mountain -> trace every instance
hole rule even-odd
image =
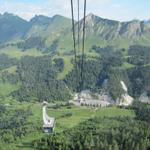
[[[42,25],[40,26],[44,25],[48,25],[50,22],[51,18],[49,17],[48,17],[41,15],[37,16],[37,14],[35,17],[30,20],[30,24],[31,26],[36,25],[40,25],[38,26]]]
[[[51,44],[53,40],[57,39],[66,28],[70,27],[71,23],[71,20],[62,16],[58,15],[53,16],[52,18],[43,16],[39,15],[41,16],[36,16],[30,20],[29,25],[30,23],[30,27],[28,31],[27,31],[25,36],[23,37],[26,39],[33,37],[41,37],[45,39],[49,46],[49,42]]]
[[[22,38],[23,36],[26,32],[28,28],[28,22],[19,17],[12,14],[6,13],[2,14],[4,15],[0,15],[0,43],[7,42],[11,40],[17,39],[18,38]]]
[[[145,25],[147,24],[143,24],[145,23],[137,20],[135,20],[128,22],[122,22],[111,20],[101,18],[92,14],[89,14],[86,18],[86,28],[87,34],[95,34],[107,40],[111,40],[115,38],[120,38],[136,38],[134,39],[141,37],[150,32],[150,28]],[[81,28],[83,25],[83,20],[81,20]]]
[[[150,19],[148,20],[145,21],[146,24],[150,25]]]
[[[89,41],[91,43],[100,45],[101,44],[105,46],[105,44],[117,46],[120,44],[133,45],[131,44],[140,43],[149,43],[146,41],[150,41],[150,28],[147,24],[142,21],[135,20],[127,22],[122,22],[111,20],[101,18],[92,14],[90,14],[86,16],[86,35],[87,41]],[[80,33],[82,33],[83,24],[83,20],[81,20],[80,23]]]
[[[42,39],[43,44],[46,48],[51,47],[56,40],[58,44],[57,49],[62,50],[72,50],[72,34],[71,19],[58,15],[52,17],[48,17],[40,15],[33,18],[28,22],[24,20],[17,16],[10,14],[6,13],[0,16],[0,35],[1,33],[0,43],[9,41],[13,39],[19,38],[22,40],[28,40],[39,37]],[[118,47],[125,48],[135,44],[144,45],[149,45],[150,41],[150,26],[146,22],[137,20],[126,22],[115,21],[115,20],[104,19],[93,14],[86,15],[86,48],[89,49],[94,45],[101,46],[103,47],[108,45]],[[79,21],[80,29],[80,38],[82,38],[83,19]],[[77,33],[77,22],[75,28]]]

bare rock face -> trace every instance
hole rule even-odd
[[[97,16],[93,14],[90,14],[86,16],[86,33],[87,37],[92,35],[96,35],[106,40],[111,40],[119,38],[122,38],[136,40],[146,36],[150,33],[150,26],[149,26],[143,21],[135,20],[127,22],[121,22],[113,20],[104,19]],[[81,20],[80,23],[80,33],[82,33],[83,24],[83,20]]]
[[[147,93],[148,92],[144,92],[140,97],[139,99],[141,102],[150,104],[150,98]]]
[[[134,99],[128,94],[128,89],[125,83],[123,82],[125,81],[120,81],[121,86],[122,84],[122,89],[123,89],[125,93],[121,95],[123,96],[121,98],[117,100],[118,105],[123,106],[127,106],[131,105]]]
[[[150,32],[148,29],[147,31],[147,27],[144,22],[141,22],[137,20],[134,20],[134,21],[123,23],[122,22],[122,26],[120,28],[119,35],[122,36],[131,38],[136,37],[134,38],[139,37],[140,37],[146,33],[146,31]]]

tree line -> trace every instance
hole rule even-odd
[[[137,118],[123,117],[115,117],[111,118],[107,117],[101,118],[95,118],[89,119],[89,120],[79,124],[77,127],[67,130],[61,133],[56,133],[53,135],[48,136],[44,137],[39,140],[33,142],[33,146],[35,149],[42,150],[96,150],[132,150],[149,150],[150,148],[150,130],[149,121],[150,113],[147,113],[150,111],[150,107],[144,104],[142,104],[144,106],[140,107],[136,107],[141,105],[141,102],[137,104],[131,108],[135,111],[136,117]],[[143,112],[145,112],[145,115],[143,115]]]

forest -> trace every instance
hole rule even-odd
[[[32,98],[35,99],[40,102],[44,100],[47,101],[68,100],[70,96],[69,91],[64,82],[62,81],[57,80],[57,72],[62,69],[59,68],[62,66],[58,66],[59,62],[62,63],[62,61],[58,59],[59,60],[53,60],[55,61],[55,65],[52,65],[52,62],[51,57],[47,56],[43,56],[45,57],[39,57],[35,58],[29,57],[24,57],[19,63],[17,67],[17,71],[19,76],[19,80],[21,81],[21,88],[17,91],[13,92],[12,95],[21,101],[30,101]]]
[[[94,92],[101,92],[101,90],[107,90],[114,100],[121,96],[124,92],[119,81],[123,80],[128,87],[129,94],[134,97],[136,101],[132,106],[118,109],[126,109],[137,114],[134,116],[116,116],[110,117],[106,116],[102,117],[97,116],[89,117],[85,120],[76,124],[70,128],[62,127],[60,121],[64,119],[68,120],[75,116],[72,122],[78,122],[78,119],[76,115],[76,108],[72,108],[73,106],[68,105],[68,101],[72,98],[74,92],[79,92],[81,89],[80,85],[81,81],[80,74],[81,60],[79,55],[77,61],[77,72],[76,72],[74,59],[70,54],[62,57],[51,55],[44,55],[36,57],[30,56],[21,57],[20,59],[8,57],[7,55],[0,54],[0,83],[3,91],[3,85],[7,85],[7,88],[11,90],[1,95],[0,96],[2,103],[6,103],[5,105],[1,104],[0,107],[0,147],[4,144],[11,144],[19,141],[31,133],[36,132],[37,136],[42,134],[41,110],[41,102],[46,101],[53,103],[67,103],[66,109],[56,105],[51,111],[52,114],[60,110],[65,112],[58,115],[59,125],[58,123],[59,132],[55,132],[52,136],[40,136],[38,139],[34,137],[34,141],[30,141],[30,148],[42,150],[74,150],[78,149],[93,150],[97,149],[104,150],[130,150],[131,148],[134,150],[149,150],[150,146],[150,130],[149,126],[150,114],[150,109],[149,105],[143,104],[138,102],[139,97],[143,92],[147,92],[148,96],[150,95],[150,68],[149,61],[146,56],[149,56],[149,47],[140,47],[144,50],[140,57],[136,57],[138,50],[137,46],[132,46],[127,51],[123,49],[118,50],[112,47],[101,48],[96,46],[93,46],[91,51],[96,52],[96,57],[85,55],[84,68],[84,82],[83,89],[89,89]],[[59,74],[63,73],[66,68],[66,63],[65,59],[69,57],[69,63],[67,67],[71,64],[73,66],[67,74],[61,79],[58,78]],[[57,44],[57,40],[51,48],[55,51]],[[104,86],[104,80],[108,80],[107,86]],[[24,104],[28,106],[30,104],[31,107],[24,107]],[[130,57],[134,57],[135,58],[131,61]],[[93,110],[89,108],[88,113]],[[13,106],[8,103],[14,103]],[[35,118],[35,122],[31,119]],[[128,53],[127,56],[123,53]],[[82,110],[78,110],[81,117],[80,111]],[[13,84],[13,91],[11,88]],[[21,103],[23,106],[19,107]],[[80,118],[82,120],[84,116]]]
[[[19,60],[12,58],[10,58],[6,55],[0,55],[1,59],[0,69],[8,68],[15,65],[16,67],[16,73],[14,74],[7,71],[3,71],[1,75],[3,82],[8,82],[12,84],[19,84],[20,86],[19,90],[13,91],[10,95],[19,101],[32,101],[30,100],[42,101],[44,100],[52,102],[62,100],[60,101],[65,101],[71,98],[72,92],[81,91],[81,80],[80,76],[81,72],[81,60],[79,57],[77,60],[77,71],[75,68],[75,63],[72,58],[71,62],[74,66],[73,68],[63,79],[59,80],[58,77],[59,73],[63,72],[65,64],[63,58],[57,58],[53,59],[53,56],[47,56],[33,57],[29,56],[23,57]],[[146,91],[149,96],[150,90],[150,80],[149,78],[150,74],[150,70],[149,61],[147,57],[149,57],[149,48],[144,47],[140,47],[143,51],[139,58],[135,56],[138,54],[139,48],[138,46],[133,46],[129,48],[128,53],[129,57],[124,57],[124,50],[117,50],[112,47],[108,47],[102,48],[94,46],[91,49],[97,53],[97,57],[91,58],[85,56],[83,75],[84,82],[82,90],[90,89],[91,91],[98,92],[103,88],[103,84],[105,80],[108,80],[108,84],[105,90],[108,91],[114,100],[121,96],[124,92],[121,87],[120,82],[122,79],[129,88],[129,94],[135,98],[138,98],[142,93]],[[130,63],[134,66],[128,68],[124,68],[124,63]],[[131,63],[131,57],[135,57],[134,58]],[[142,60],[146,62],[141,63]]]
[[[11,58],[10,59],[7,55],[3,54],[1,55],[0,56],[0,70],[2,70],[6,68],[8,68],[16,64],[17,64],[18,60],[17,62],[17,59]]]
[[[29,129],[27,126],[27,120],[32,114],[31,110],[29,108],[26,110],[21,109],[17,109],[15,110],[11,109],[11,106],[7,107],[3,105],[0,105],[0,141],[6,143],[11,143],[26,135],[27,133],[31,132],[32,129]]]
[[[136,115],[134,119],[129,117],[117,117],[111,118],[107,117],[101,118],[95,118],[89,119],[89,120],[79,124],[78,126],[72,129],[64,131],[63,133],[57,133],[50,136],[44,137],[39,140],[33,142],[34,149],[45,150],[84,150],[119,150],[149,150],[150,148],[150,128],[149,123],[150,113],[150,109],[149,105],[145,104],[142,104],[138,102],[135,102],[132,107],[127,109],[132,109],[134,110]]]

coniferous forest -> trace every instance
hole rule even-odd
[[[76,149],[83,150],[132,150],[149,150],[150,148],[150,128],[149,124],[150,118],[150,110],[149,106],[146,105],[141,103],[135,102],[132,107],[131,107],[127,109],[132,109],[134,110],[136,115],[134,119],[132,119],[129,117],[119,117],[111,118],[107,117],[101,118],[93,118],[86,121],[80,124],[76,127],[72,129],[64,131],[63,133],[60,133],[49,136],[46,137],[34,142],[33,143],[35,149],[44,150],[78,150]]]

